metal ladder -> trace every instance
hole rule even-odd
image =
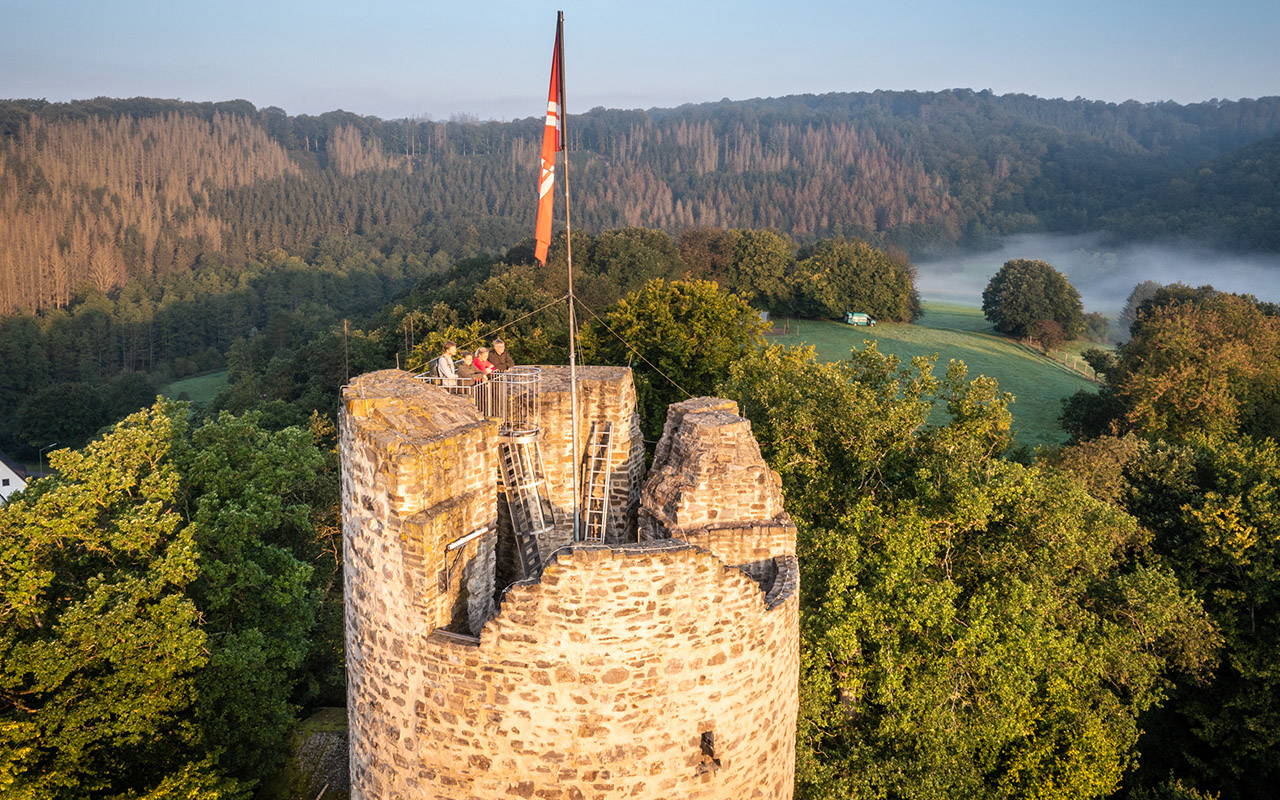
[[[541,574],[542,560],[537,535],[551,529],[553,522],[552,508],[546,487],[545,475],[538,435],[499,436],[499,457],[502,485],[506,498],[525,576],[531,578]]]
[[[584,470],[586,474],[583,482],[584,500],[584,520],[583,541],[604,542],[608,517],[608,493],[611,470],[611,444],[613,428],[612,421],[592,423],[585,456]]]

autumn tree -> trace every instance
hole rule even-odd
[[[986,317],[999,332],[1020,338],[1034,338],[1040,321],[1052,321],[1060,327],[1067,340],[1077,339],[1083,330],[1083,308],[1079,293],[1060,272],[1044,261],[1027,259],[1014,259],[1006,262],[989,283],[983,293],[983,310]]]
[[[1104,370],[1105,383],[1097,393],[1079,393],[1064,404],[1064,419],[1089,423],[1081,429],[1133,430],[1143,435],[1179,441],[1197,432],[1231,438],[1243,433],[1259,438],[1280,433],[1280,318],[1269,316],[1253,298],[1175,285],[1162,288],[1143,304],[1129,340],[1119,348],[1113,366]]]

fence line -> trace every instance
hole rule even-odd
[[[1101,381],[1098,374],[1081,356],[1063,351],[1054,351],[1046,354],[1049,358],[1088,379],[1097,382]]]

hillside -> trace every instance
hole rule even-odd
[[[595,109],[569,117],[576,224],[593,231],[636,225],[675,232],[693,226],[776,228],[800,241],[851,234],[917,254],[1026,231],[1081,232],[1114,225],[1132,236],[1202,235],[1237,248],[1278,248],[1268,216],[1247,213],[1264,199],[1253,182],[1227,179],[1275,170],[1276,147],[1254,144],[1280,133],[1280,98],[1198,103],[1115,104],[955,90],[814,95],[636,111]],[[533,183],[542,125],[540,119],[481,123],[385,120],[338,111],[312,117],[237,101],[215,104],[133,98],[56,104],[18,100],[0,105],[0,313],[60,306],[85,283],[105,292],[130,278],[155,279],[218,259],[236,263],[279,247],[304,252],[326,238],[361,235],[386,252],[395,247],[459,257],[506,248],[527,236],[533,224]]]
[[[1012,411],[1015,437],[1019,444],[1032,448],[1063,443],[1067,437],[1057,420],[1061,412],[1061,400],[1082,389],[1096,391],[1097,385],[1006,337],[996,334],[979,309],[958,305],[925,301],[923,315],[913,324],[881,323],[872,328],[850,326],[827,321],[791,321],[788,334],[770,338],[770,342],[791,345],[802,344],[815,346],[820,360],[834,361],[848,358],[850,349],[864,347],[864,341],[874,341],[881,353],[892,354],[907,364],[912,358],[937,356],[936,376],[944,373],[949,359],[964,361],[971,379],[983,374],[996,379],[1001,390],[1015,395]]]
[[[1170,179],[1128,208],[1107,218],[1107,223],[1116,230],[1140,238],[1150,238],[1179,233],[1214,243],[1233,242],[1268,251],[1280,251],[1280,134],[1235,150]]]

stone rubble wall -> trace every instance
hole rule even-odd
[[[784,509],[779,477],[764,462],[747,420],[738,415],[737,404],[721,398],[695,398],[671,405],[662,440],[658,444],[650,477],[642,492],[638,528],[640,542],[676,538],[705,548],[729,564],[743,569],[765,587],[775,579],[774,556],[795,554],[795,527]]]
[[[555,523],[553,529],[538,537],[540,550],[544,558],[572,542],[572,478],[575,465],[580,469],[587,451],[592,422],[612,422],[611,467],[608,483],[608,510],[607,541],[611,543],[635,541],[636,510],[645,472],[644,443],[636,407],[635,387],[630,370],[625,368],[589,366],[578,367],[579,453],[576,459],[572,453],[572,409],[568,366],[542,366],[540,413],[542,432],[540,446]],[[524,575],[505,497],[498,496],[497,586],[499,591]]]
[[[724,411],[737,415],[739,410],[736,402],[728,399],[709,397],[697,397],[669,405],[663,433],[655,450],[651,471],[658,471],[671,460],[671,450],[686,416],[690,414],[714,411]]]
[[[796,528],[788,518],[785,522],[773,521],[711,525],[693,529],[682,530],[678,538],[716,554],[725,563],[742,569],[762,586],[769,587],[776,577],[775,560],[778,556],[795,556]]]
[[[572,491],[573,471],[581,468],[593,422],[613,421],[609,485],[609,542],[635,541],[635,510],[645,473],[644,446],[631,371],[627,368],[591,366],[578,367],[578,418],[579,452],[576,458],[572,452],[572,409],[568,366],[543,366],[541,413],[543,428],[542,451],[551,501],[556,510],[557,534],[543,543],[544,556],[571,542],[573,495]]]
[[[353,754],[382,739],[387,731],[413,728],[411,710],[375,700],[408,687],[402,668],[406,652],[402,645],[389,646],[385,631],[394,630],[398,641],[425,640],[435,629],[478,630],[493,613],[493,572],[496,506],[496,424],[481,418],[470,401],[426,385],[395,369],[359,376],[343,389],[339,426],[344,536],[344,581],[350,727]],[[446,546],[478,531],[469,543],[450,552]]]
[[[506,593],[500,610],[477,639],[437,634],[414,651],[390,628],[379,633],[405,652],[403,687],[392,686],[372,703],[413,709],[414,727],[384,742],[373,758],[353,771],[354,797],[482,799],[499,798],[791,798],[793,783],[798,672],[798,601],[796,580],[778,582],[778,595],[768,598],[752,580],[698,547],[672,541],[624,546],[579,544],[559,551],[538,581],[519,582]],[[705,732],[713,736],[715,753],[706,757],[701,746]],[[783,569],[798,575],[793,557]]]

